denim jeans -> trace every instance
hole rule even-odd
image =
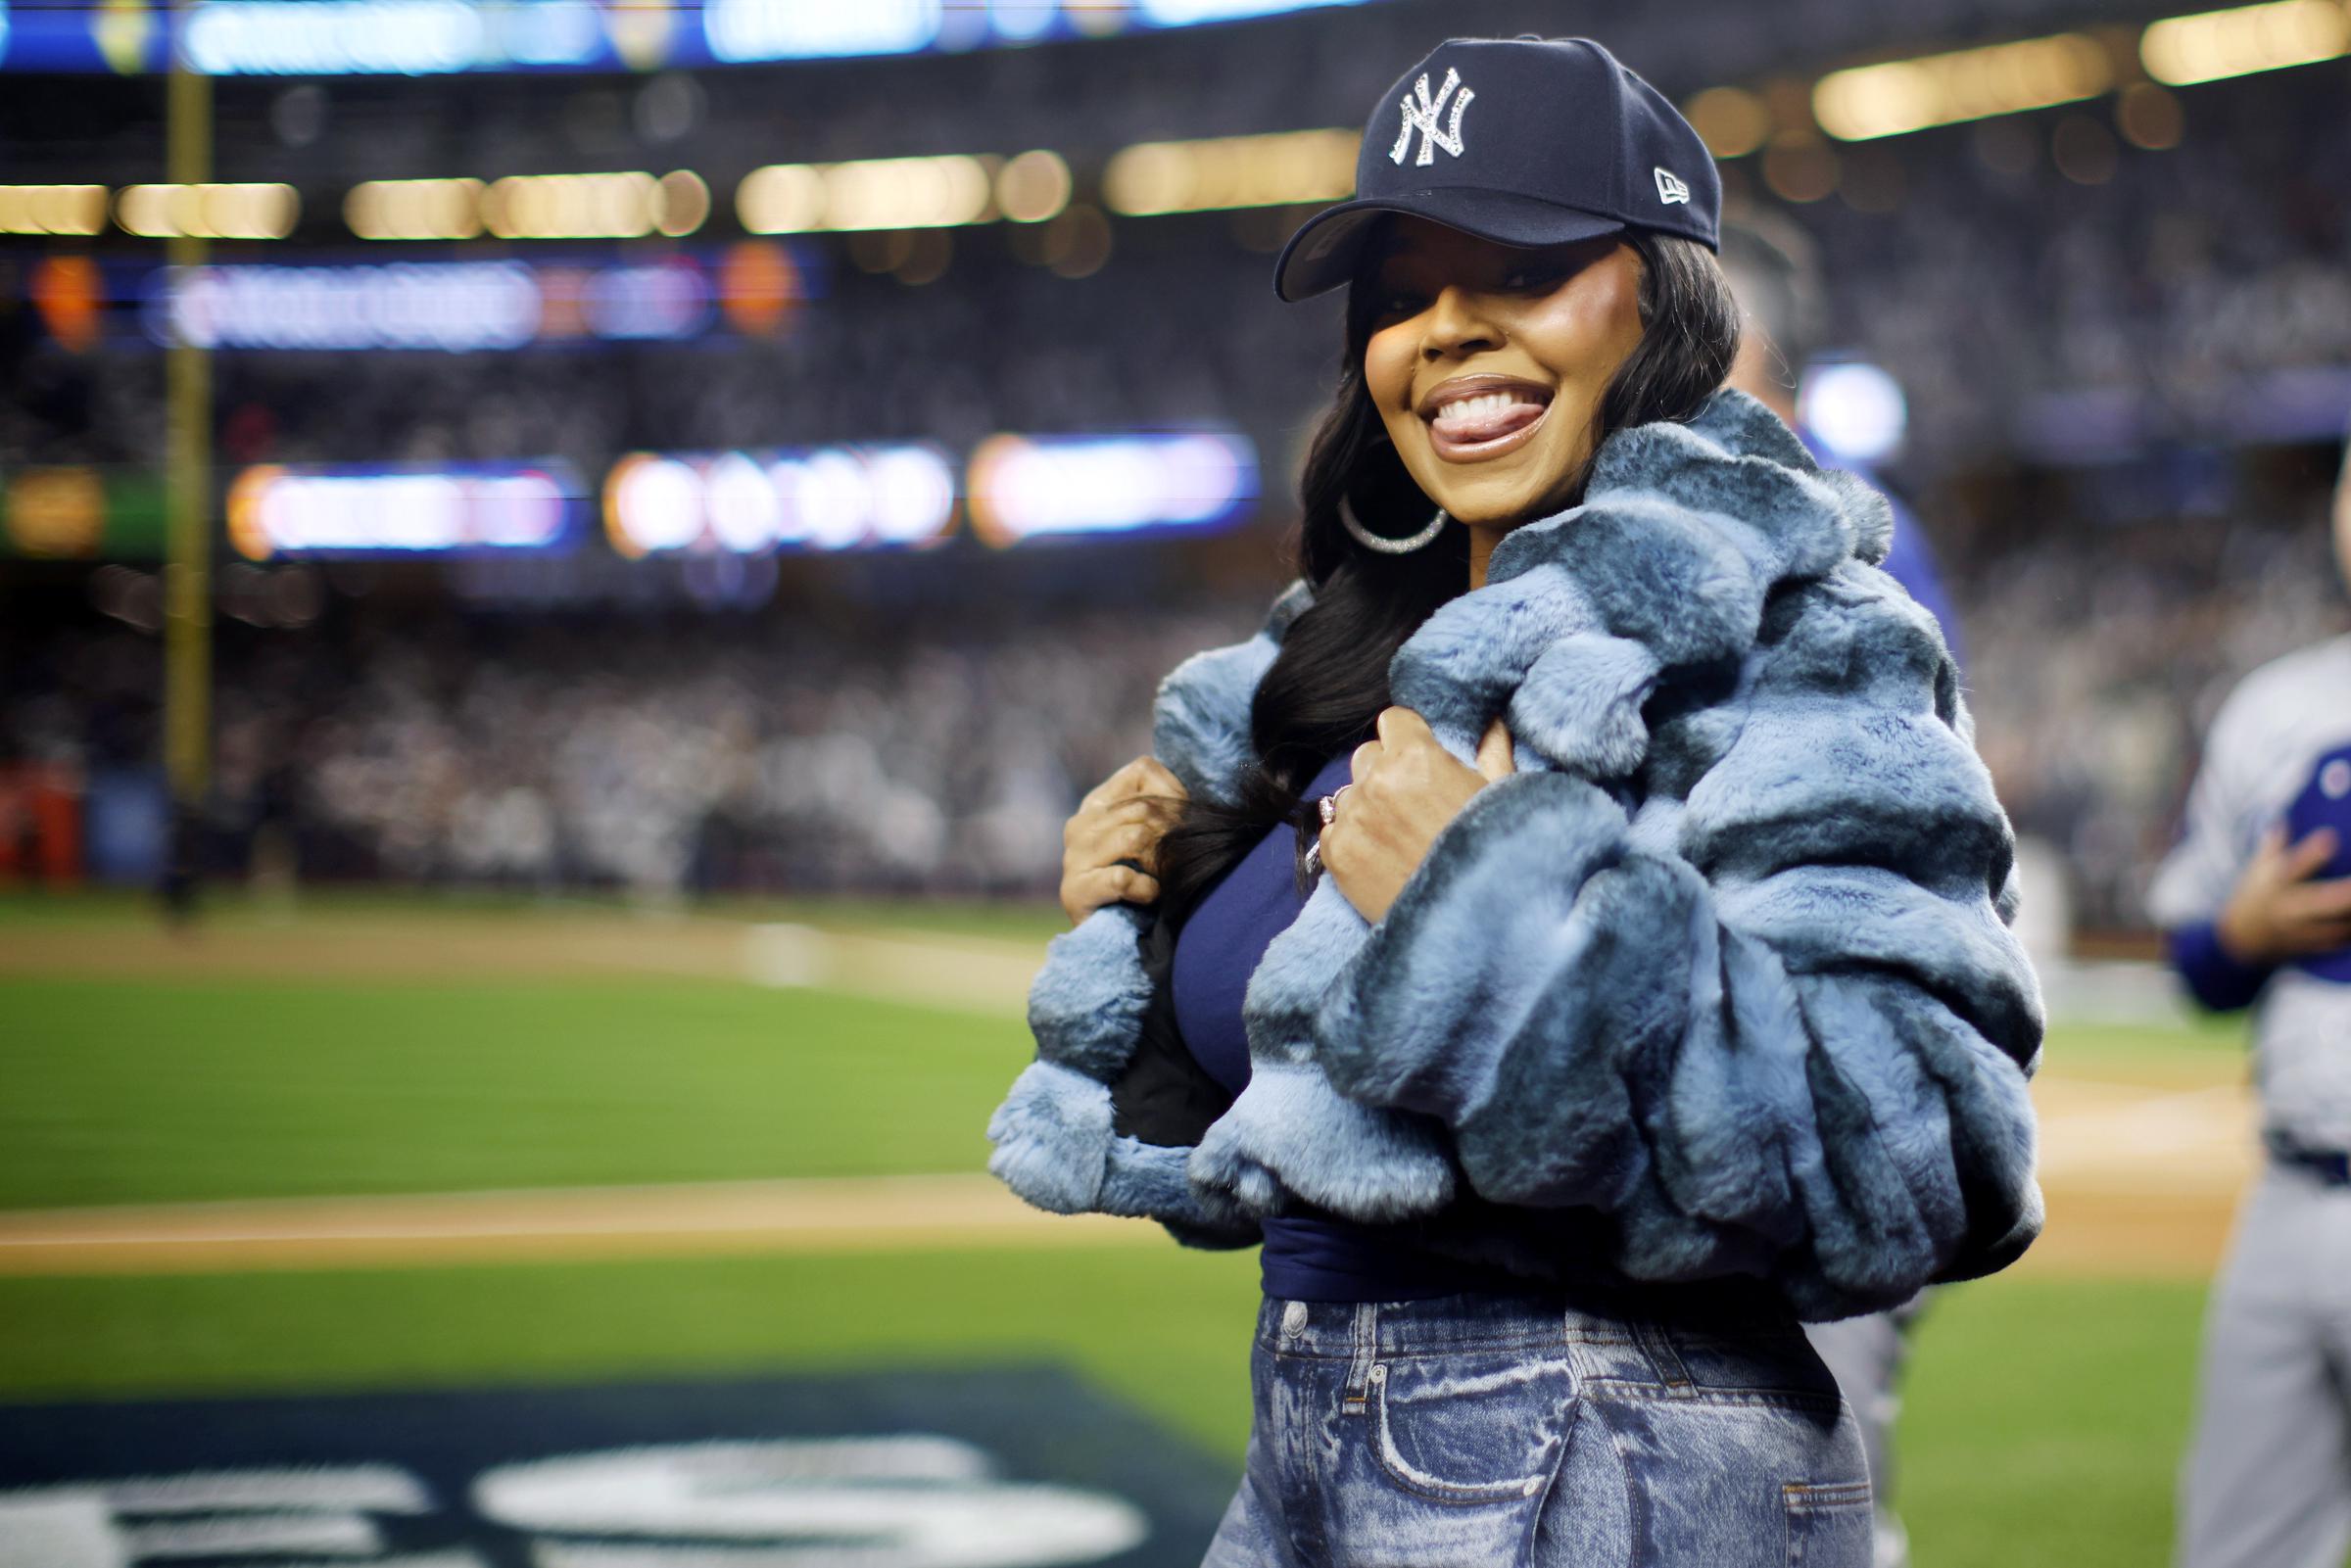
[[[1792,1318],[1750,1310],[1644,1316],[1591,1311],[1537,1298],[1466,1295],[1390,1305],[1265,1301],[1251,1361],[1255,1410],[1243,1477],[1203,1568],[1479,1568],[1507,1564],[1602,1568],[1870,1568],[1871,1500],[1859,1432],[1832,1378]]]

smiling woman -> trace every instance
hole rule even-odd
[[[1451,40],[1398,81],[1371,116],[1353,199],[1311,219],[1276,263],[1282,298],[1348,287],[1344,370],[1302,475],[1298,576],[1253,640],[1188,659],[1159,689],[1153,747],[1086,797],[1065,832],[1063,901],[1072,919],[1030,993],[1038,1053],[991,1122],[992,1169],[1040,1208],[1149,1215],[1194,1246],[1263,1245],[1250,1457],[1209,1564],[1420,1562],[1859,1568],[1870,1559],[1870,1489],[1852,1416],[1798,1326],[1896,1304],[1927,1282],[1991,1272],[2024,1251],[2040,1224],[2026,1083],[2042,1032],[2038,988],[2011,932],[2013,850],[1937,627],[1879,568],[1892,533],[1886,501],[1850,476],[1823,471],[1768,408],[1721,386],[1738,347],[1738,313],[1712,255],[1720,189],[1703,145],[1667,102],[1590,40]]]

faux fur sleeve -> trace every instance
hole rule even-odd
[[[1045,962],[1031,984],[1028,1017],[1038,1050],[990,1117],[991,1170],[1029,1204],[1056,1212],[1097,1212],[1158,1218],[1185,1244],[1207,1246],[1243,1246],[1258,1238],[1257,1220],[1186,1179],[1187,1148],[1148,1143],[1117,1130],[1113,1091],[1142,1042],[1145,1019],[1166,979],[1145,961],[1148,911],[1113,902],[1048,942]],[[1161,681],[1153,708],[1154,752],[1195,794],[1225,795],[1246,756],[1247,716],[1256,685],[1278,651],[1281,636],[1312,600],[1306,584],[1295,581],[1275,599],[1258,633],[1243,641],[1194,654]]]
[[[1613,1217],[1622,1270],[1652,1280],[1770,1275],[1805,1315],[1834,1316],[1900,1301],[1925,1282],[1989,1273],[2019,1255],[2040,1226],[2027,1083],[2043,1030],[2038,985],[2002,913],[2013,840],[1971,744],[1950,663],[1930,624],[1873,569],[1853,564],[1772,604],[1736,696],[1658,724],[1643,775],[1613,793],[1566,773],[1521,773],[1483,789],[1447,829],[1314,1018],[1315,1054],[1342,1096],[1435,1118],[1478,1195],[1510,1205],[1593,1208]]]

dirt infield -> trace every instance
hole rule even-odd
[[[1052,1216],[1025,1208],[988,1176],[967,1174],[200,1204],[0,1213],[0,1276],[340,1268],[693,1256],[1129,1245],[1161,1242],[1157,1226],[1097,1216]],[[2228,1084],[2153,1087],[2044,1075],[2036,1086],[2042,1111],[2042,1167],[2050,1224],[2021,1267],[2070,1275],[2203,1277],[2217,1262],[2235,1199],[2254,1168],[2245,1091]]]
[[[1037,1214],[978,1174],[479,1193],[0,1213],[0,1275],[422,1265],[498,1260],[983,1247],[1117,1246],[1160,1241],[1156,1225]],[[250,913],[185,936],[146,925],[12,928],[0,945],[0,976],[435,979],[660,975],[827,989],[1000,1017],[1021,1015],[1042,941],[587,909],[530,916],[335,913],[275,922]],[[2041,1117],[2040,1167],[2050,1223],[2021,1267],[2073,1274],[2203,1277],[2217,1262],[2235,1202],[2256,1167],[2251,1100],[2234,1059],[2172,1057],[2079,1073],[2044,1069],[2033,1089]]]
[[[990,1177],[964,1175],[792,1180],[132,1207],[0,1213],[0,1276],[266,1270],[811,1252],[916,1251],[954,1247],[1042,1248],[1148,1243],[1157,1229],[1098,1215],[1053,1216],[1024,1207]]]
[[[2034,1096],[2040,1115],[2039,1173],[2048,1208],[2048,1227],[2019,1267],[2080,1275],[2205,1278],[2220,1260],[2237,1200],[2258,1169],[2253,1096],[2230,1065],[2215,1065],[2217,1081],[2132,1083],[2044,1071],[2035,1082]]]

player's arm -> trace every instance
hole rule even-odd
[[[2286,878],[2282,846],[2257,840],[2252,829],[2265,758],[2272,749],[2262,735],[2263,691],[2250,685],[2236,689],[2215,718],[2185,802],[2180,839],[2159,869],[2149,895],[2148,909],[2165,939],[2167,957],[2196,1004],[2212,1012],[2231,1012],[2253,1005],[2277,966],[2264,941],[2247,939],[2256,927],[2247,921],[2269,909],[2271,890]],[[2233,910],[2228,936],[2223,935],[2223,916]]]
[[[2219,937],[2217,921],[2196,922],[2165,932],[2166,957],[2196,1003],[2205,1010],[2218,1013],[2233,1012],[2251,1006],[2267,983],[2275,967],[2267,964],[2248,964],[2237,959]]]

